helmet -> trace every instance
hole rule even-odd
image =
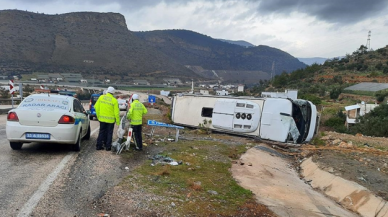
[[[114,93],[115,89],[114,88],[110,86],[109,88],[108,86],[107,93]]]
[[[134,100],[138,100],[139,99],[139,95],[137,94],[133,94],[132,99]]]

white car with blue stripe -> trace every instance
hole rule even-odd
[[[24,99],[17,108],[10,110],[7,115],[6,134],[12,149],[17,150],[22,148],[23,143],[29,143],[33,142],[44,143],[51,143],[72,144],[74,151],[79,151],[81,146],[81,139],[89,140],[91,132],[88,114],[83,107],[80,101],[72,96],[57,95],[47,94],[37,94],[31,95]]]

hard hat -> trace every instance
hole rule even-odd
[[[115,89],[114,88],[110,86],[109,88],[108,86],[107,93],[114,93]]]
[[[137,94],[133,94],[132,99],[134,100],[138,100],[139,99],[139,95]]]

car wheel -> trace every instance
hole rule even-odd
[[[89,116],[89,119],[92,120],[93,120],[93,116]]]
[[[81,142],[81,132],[80,130],[78,138],[75,144],[73,144],[73,150],[78,152],[79,150],[80,152]]]
[[[90,125],[89,123],[88,129],[86,134],[83,138],[83,139],[88,140],[90,139],[91,132]]]
[[[23,144],[24,143],[18,142],[10,142],[10,145],[13,150],[20,150]]]

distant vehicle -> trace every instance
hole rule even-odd
[[[318,130],[319,116],[316,109],[316,106],[309,101],[300,99],[296,100],[281,98],[264,98],[242,97],[234,97],[195,95],[178,95],[173,98],[172,105],[172,120],[175,124],[192,127],[206,127],[212,130],[264,139],[279,142],[304,143],[310,141]]]
[[[44,143],[51,143],[72,144],[74,150],[79,152],[81,144],[81,139],[89,139],[91,134],[90,123],[87,112],[85,110],[78,99],[70,96],[47,94],[35,94],[27,97],[22,101],[18,107],[9,111],[7,116],[6,131],[7,139],[9,140],[11,148],[15,150],[18,150],[22,148],[23,143],[37,142]]]
[[[17,95],[15,96],[11,96],[11,99],[13,97],[15,99],[21,99],[21,95]]]
[[[126,111],[128,109],[128,105],[127,100],[123,99],[118,99],[119,110],[120,109],[122,111]]]
[[[57,93],[60,95],[74,96],[76,93],[77,92],[71,91],[58,91]],[[56,92],[55,89],[54,91],[50,91],[52,92]]]
[[[91,94],[91,96],[89,104],[89,108],[90,112],[89,117],[90,121],[91,119],[92,121],[95,116],[97,119],[96,112],[94,106],[98,99],[101,95],[102,94],[97,93],[99,94],[93,93],[95,94]]]

